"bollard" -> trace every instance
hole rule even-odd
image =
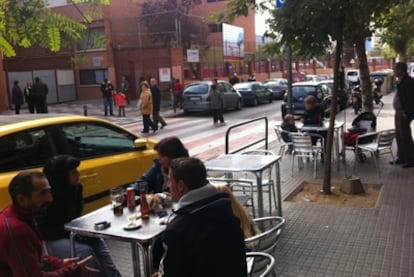
[[[85,105],[84,104],[83,109],[84,116],[88,116],[87,106]]]

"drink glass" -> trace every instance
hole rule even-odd
[[[111,189],[110,190],[110,197],[113,210],[115,216],[119,216],[123,215],[123,211],[124,195],[124,189],[121,187],[116,187]]]

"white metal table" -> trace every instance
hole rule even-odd
[[[135,214],[140,211],[137,208],[136,212],[131,212],[126,208],[124,208],[124,212],[122,216],[115,216],[110,205],[108,205],[71,221],[65,224],[65,228],[71,232],[72,251],[72,255],[74,255],[74,238],[76,234],[95,237],[99,237],[129,242],[131,244],[134,276],[141,276],[139,254],[139,250],[141,250],[144,259],[143,264],[144,273],[147,277],[151,276],[152,266],[151,253],[153,244],[156,238],[162,233],[165,228],[166,227],[159,222],[166,219],[160,219],[155,215],[151,215],[149,220],[139,220],[137,222],[141,221],[141,228],[129,231],[122,229],[129,224],[127,217]],[[109,228],[102,230],[95,230],[95,223],[103,221],[108,221],[112,224]]]
[[[335,121],[334,128],[334,138],[335,144],[334,144],[338,162],[337,165],[338,170],[339,168],[339,158],[341,154],[344,162],[345,160],[345,145],[343,140],[344,132],[344,122]],[[298,130],[302,132],[313,132],[328,131],[329,127],[329,123],[330,122],[326,121],[322,125],[318,126],[319,125],[310,125],[304,126],[303,123],[298,123],[297,126]]]
[[[281,186],[280,175],[280,165],[279,167],[280,156],[276,155],[257,155],[225,154],[205,162],[206,171],[212,171],[228,173],[243,172],[248,172],[253,173],[256,177],[258,196],[258,213],[259,217],[263,217],[263,205],[262,182],[262,174],[265,169],[274,166],[275,170],[275,182],[274,182],[277,194],[277,203],[278,215],[282,216]]]

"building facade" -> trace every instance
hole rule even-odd
[[[173,11],[159,10],[143,13],[144,0],[117,0],[106,6],[102,6],[100,16],[96,16],[88,28],[85,38],[72,49],[63,49],[57,53],[35,47],[27,49],[17,49],[17,57],[4,59],[5,95],[0,96],[0,109],[11,108],[10,95],[13,81],[18,80],[23,88],[27,82],[38,76],[49,86],[48,103],[56,103],[77,100],[97,99],[101,97],[100,84],[104,78],[110,79],[116,88],[120,87],[121,77],[126,75],[129,80],[131,98],[136,98],[138,94],[138,82],[144,78],[154,77],[159,80],[162,91],[167,92],[173,79],[177,78],[185,82],[193,80],[216,77],[227,78],[232,71],[248,72],[253,70],[252,61],[246,61],[245,57],[255,52],[255,28],[254,11],[247,17],[238,18],[234,23],[222,25],[204,21],[204,17],[211,13],[225,9],[227,1],[213,0],[204,0],[197,6],[187,10]],[[80,5],[75,6],[65,0],[51,0],[49,2],[55,11],[81,21],[83,13],[87,11],[87,7]],[[232,33],[239,32],[237,47],[225,40],[223,31],[227,27]],[[100,44],[93,40],[97,36],[106,38],[106,44]],[[195,60],[188,60],[188,53],[194,54]],[[165,97],[169,97],[166,92]]]

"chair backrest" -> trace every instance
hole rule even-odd
[[[291,137],[293,145],[293,150],[296,152],[312,152],[312,138],[310,134],[306,133],[291,133]]]
[[[390,147],[391,147],[396,133],[395,129],[389,129],[387,130],[379,131],[377,140],[378,146],[379,148]]]
[[[268,253],[272,254],[277,244],[282,228],[285,223],[285,219],[283,217],[275,216],[270,217],[256,218],[254,221],[259,229],[260,229],[261,233],[249,238],[245,238],[245,244],[251,251]]]
[[[281,128],[283,127],[279,126],[274,126],[274,130],[277,137],[279,143],[283,144],[290,143],[292,143],[287,140],[290,140],[290,136],[291,132],[288,131]]]
[[[248,276],[251,277],[262,277],[275,276],[274,268],[275,266],[275,260],[273,256],[269,254],[260,252],[247,252],[246,255],[247,266]]]

